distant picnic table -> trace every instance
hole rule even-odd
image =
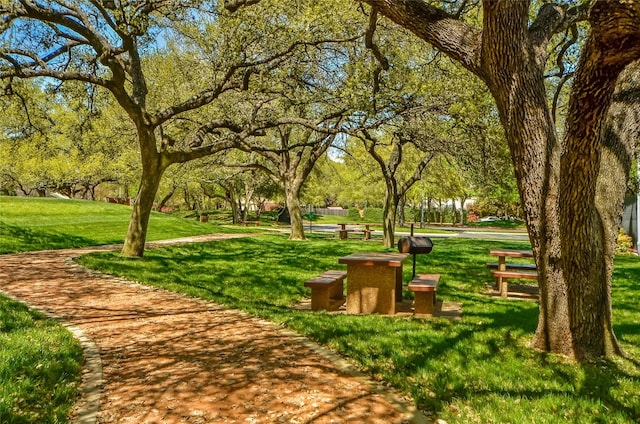
[[[529,250],[496,249],[490,251],[490,255],[498,257],[498,263],[486,263],[487,267],[493,269],[492,276],[496,278],[496,288],[502,297],[507,297],[508,291],[508,279],[530,279],[537,280],[538,276],[535,264],[507,263],[506,258],[534,258],[533,251]]]
[[[357,224],[339,223],[340,228],[339,233],[339,239],[344,240],[348,239],[348,233],[363,234],[363,240],[367,240],[371,239],[371,233],[372,231],[370,227],[373,224]],[[364,226],[364,229],[361,227]]]

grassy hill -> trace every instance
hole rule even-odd
[[[83,200],[67,200],[48,198],[28,198],[0,196],[0,253],[11,253],[28,251],[122,243],[126,234],[131,212],[131,206]],[[187,219],[176,216],[152,212],[147,237],[148,241],[219,232],[221,227],[208,223],[201,223],[194,219]]]

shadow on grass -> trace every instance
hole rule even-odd
[[[257,238],[226,240],[203,244],[149,250],[141,261],[127,261],[112,253],[94,254],[91,260],[102,270],[241,309],[286,325],[354,360],[368,373],[383,379],[413,397],[419,408],[437,415],[448,413],[451,404],[462,404],[486,413],[496,410],[504,415],[500,419],[516,422],[528,418],[531,410],[542,410],[551,417],[554,410],[574,409],[579,421],[586,416],[594,416],[594,410],[604,418],[609,410],[617,417],[610,422],[637,422],[640,417],[640,401],[638,394],[624,395],[636,391],[640,383],[637,375],[614,362],[591,365],[574,365],[553,356],[534,351],[527,346],[537,326],[538,311],[536,303],[490,298],[481,294],[490,276],[484,264],[490,246],[520,249],[527,247],[520,243],[452,240],[445,242],[437,241],[434,253],[418,257],[417,272],[442,273],[442,285],[437,294],[463,302],[464,312],[462,321],[439,319],[422,320],[411,317],[360,316],[296,311],[288,307],[309,294],[302,281],[327,269],[345,269],[336,263],[339,257],[356,251],[383,250],[381,245],[319,238],[309,242],[288,242],[277,236],[264,236]],[[639,328],[627,328],[627,321],[617,328],[635,335]],[[404,272],[406,282],[411,271],[409,265]],[[512,415],[503,404],[518,411]]]
[[[96,244],[95,240],[88,238],[60,233],[41,231],[36,231],[22,227],[10,225],[0,221],[0,254],[32,251],[91,246]]]

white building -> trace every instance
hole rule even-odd
[[[638,197],[628,197],[625,202],[625,207],[623,215],[622,223],[621,225],[625,232],[632,237],[634,242],[634,246],[639,247],[640,245],[638,225]],[[638,253],[640,254],[640,249]]]

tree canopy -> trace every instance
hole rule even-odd
[[[0,76],[9,92],[19,79],[43,78],[84,83],[108,91],[130,119],[141,156],[142,173],[123,254],[142,256],[148,217],[164,171],[173,164],[184,163],[235,147],[249,152],[292,153],[291,144],[282,148],[283,135],[296,134],[293,146],[308,145],[316,159],[329,148],[321,140],[344,141],[340,133],[359,138],[385,174],[393,175],[404,143],[408,141],[428,154],[415,140],[445,140],[447,134],[462,135],[451,139],[470,146],[456,163],[479,161],[485,168],[472,178],[496,177],[500,162],[484,159],[503,156],[493,122],[501,121],[539,274],[541,315],[532,346],[583,360],[620,353],[613,330],[610,297],[614,248],[631,161],[640,131],[637,61],[640,57],[640,2],[632,0],[594,0],[582,2],[480,1],[365,0],[347,3],[335,0],[297,2],[295,6],[276,0],[236,0],[223,3],[184,0],[148,0],[137,2],[86,1],[78,2],[11,0],[0,4]],[[450,85],[436,83],[447,73],[455,74],[455,68],[427,66],[439,60],[444,54],[478,80],[458,76]],[[396,179],[385,178],[387,196],[399,202]],[[375,148],[387,142],[391,146],[384,161]],[[480,81],[487,89],[467,89]],[[444,145],[455,150],[457,146],[449,139]],[[451,94],[467,93],[461,101]],[[419,116],[429,116],[424,125]],[[162,57],[167,53],[178,62]]]

